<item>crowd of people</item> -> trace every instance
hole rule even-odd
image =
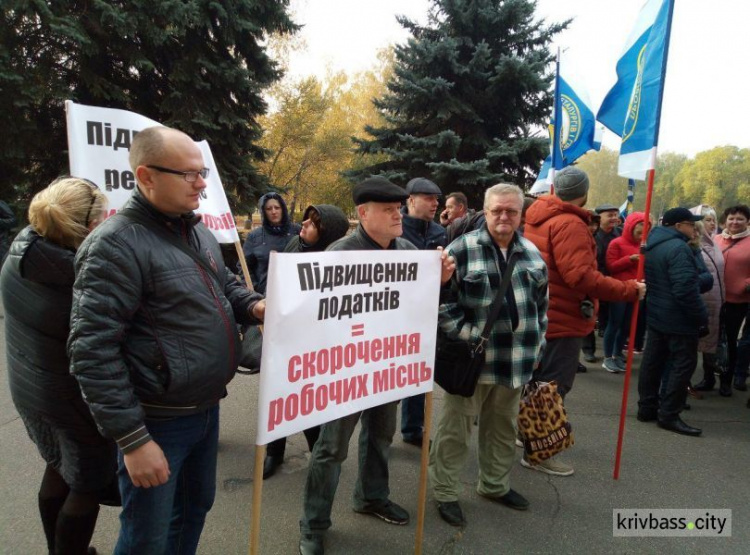
[[[730,206],[718,216],[714,207],[670,208],[658,223],[639,211],[622,219],[617,206],[605,204],[588,211],[589,177],[575,166],[556,172],[553,193],[530,199],[516,185],[498,184],[486,189],[482,209],[471,209],[463,192],[446,194],[426,177],[415,177],[403,188],[382,177],[370,177],[352,188],[358,223],[352,232],[347,216],[336,206],[320,204],[305,208],[301,226],[294,223],[282,196],[272,192],[260,198],[261,225],[247,236],[243,249],[253,289],[225,265],[218,243],[195,214],[208,172],[199,149],[186,134],[163,126],[143,130],[133,139],[129,160],[138,185],[121,212],[105,220],[106,197],[93,183],[76,177],[57,180],[33,198],[27,225],[11,243],[0,276],[5,313],[9,384],[15,407],[46,465],[38,495],[39,511],[50,554],[95,554],[89,545],[101,504],[122,505],[115,554],[195,553],[206,518],[215,498],[220,402],[237,368],[242,350],[240,328],[263,323],[269,253],[441,249],[439,327],[448,338],[476,342],[486,326],[485,362],[472,396],[446,394],[431,445],[424,436],[424,397],[401,400],[401,433],[404,443],[429,448],[429,475],[439,516],[453,527],[467,524],[460,503],[460,477],[475,426],[479,437],[477,494],[514,510],[527,510],[530,502],[509,483],[518,441],[516,420],[522,388],[532,380],[556,382],[563,400],[572,388],[583,359],[596,363],[597,328],[603,339],[603,369],[616,375],[625,369],[623,350],[644,351],[640,368],[638,419],[690,437],[702,432],[681,420],[689,390],[705,394],[718,384],[722,396],[745,390],[750,357],[750,238],[748,205]],[[303,495],[299,553],[324,554],[325,532],[332,526],[331,511],[350,440],[359,422],[358,475],[353,498],[353,510],[395,525],[408,524],[411,515],[389,496],[389,450],[397,429],[398,404],[392,401],[304,431],[311,454]],[[554,456],[536,464],[522,456],[523,467],[557,476],[573,475],[575,468]],[[285,439],[269,444],[262,477],[270,478],[284,461]],[[702,380],[691,385],[702,352]],[[636,305],[640,316],[631,331],[632,310]],[[2,223],[11,220],[1,202]]]

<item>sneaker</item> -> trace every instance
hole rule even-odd
[[[305,534],[300,538],[299,547],[299,555],[324,555],[323,536],[316,534]]]
[[[523,457],[520,464],[526,468],[532,469],[555,476],[571,476],[574,472],[574,468],[557,460],[554,456],[536,465],[534,465],[528,461]]]
[[[492,501],[506,506],[513,509],[523,511],[529,509],[529,501],[524,497],[513,489],[510,489],[505,495],[497,497],[487,496],[480,493],[481,496]]]
[[[597,361],[598,360],[594,353],[584,353],[583,357],[586,362],[592,363]]]
[[[355,512],[362,514],[369,514],[377,517],[390,524],[399,525],[406,525],[409,521],[409,513],[404,509],[395,503],[387,499],[383,504],[362,509],[354,509]]]
[[[605,370],[611,373],[619,373],[623,370],[617,363],[615,357],[609,357],[604,359],[602,366]]]
[[[461,507],[457,501],[451,502],[438,502],[438,510],[440,515],[443,520],[452,526],[464,526],[466,523]]]

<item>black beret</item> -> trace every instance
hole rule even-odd
[[[355,205],[359,205],[368,202],[404,202],[409,196],[402,188],[383,177],[379,176],[375,176],[366,179],[353,187],[353,200]]]
[[[438,186],[433,182],[426,178],[418,177],[409,181],[406,186],[406,192],[410,194],[427,194],[442,195],[442,192]]]

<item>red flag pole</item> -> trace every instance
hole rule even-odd
[[[628,345],[627,362],[623,390],[615,464],[613,477],[615,480],[619,479],[620,466],[625,426],[625,420],[627,408],[634,349],[640,302],[636,300],[633,307]],[[639,260],[636,279],[640,281],[644,279],[645,263],[645,249],[647,237],[651,227],[650,216],[654,177],[655,170],[651,169],[648,173],[648,180],[645,210],[644,228],[641,239]],[[654,160],[657,155],[654,151]]]
[[[637,280],[643,280],[645,265],[645,247],[650,225],[651,206],[655,168],[657,157],[657,149],[664,87],[669,48],[669,44],[674,6],[674,0],[669,0],[669,10],[667,18],[667,25],[661,70],[660,89],[655,120],[656,124],[650,169],[648,172],[647,193],[646,197],[644,230],[641,241],[641,253],[637,273]],[[626,372],[623,388],[623,395],[620,418],[616,456],[613,477],[616,481],[619,477],[626,413],[632,365],[633,353],[639,308],[639,302],[636,300],[631,321]]]

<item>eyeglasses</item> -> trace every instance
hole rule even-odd
[[[182,176],[185,181],[191,183],[197,181],[199,175],[204,179],[208,178],[209,172],[209,168],[204,168],[198,171],[180,171],[167,168],[155,165],[146,165],[146,167],[163,173],[167,173]]]
[[[520,213],[520,210],[511,210],[493,209],[488,211],[493,217],[498,218],[504,214],[510,219],[517,217]]]
[[[85,220],[84,227],[88,228],[90,223],[91,213],[97,198],[94,191],[98,190],[98,186],[92,182],[86,179],[82,179],[91,189],[91,199],[90,203]]]

